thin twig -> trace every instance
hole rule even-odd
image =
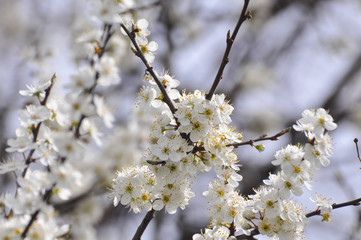
[[[279,137],[291,131],[291,127],[290,127],[286,129],[285,129],[278,133],[270,137],[267,137],[267,134],[265,134],[260,137],[256,139],[252,139],[248,141],[239,143],[228,144],[227,147],[232,146],[236,148],[243,145],[247,145],[254,146],[252,145],[256,142],[269,140],[274,141],[279,140]]]
[[[132,239],[133,240],[140,240],[142,235],[150,222],[155,216],[155,211],[154,209],[150,209],[152,210],[148,211],[143,220],[139,226],[135,234]]]
[[[232,37],[230,34],[230,30],[229,32],[228,30],[226,43],[227,43],[226,49],[220,66],[212,86],[209,92],[206,97],[207,100],[211,100],[212,97],[219,83],[222,78],[224,69],[227,64],[229,61],[229,56],[232,46],[240,28],[243,22],[248,19],[252,16],[248,13],[246,13],[250,0],[244,0],[244,5],[239,19],[232,34]]]
[[[335,209],[348,206],[359,206],[361,201],[361,198],[357,198],[359,199],[356,199],[349,201],[337,204],[336,203],[332,204],[332,209]],[[320,209],[319,211],[318,209],[314,211],[306,214],[307,219],[308,218],[313,216],[320,215]]]
[[[114,32],[111,32],[112,24],[105,24],[104,28],[104,32],[102,38],[101,38],[103,42],[101,48],[100,46],[100,50],[98,54],[99,60],[102,57],[105,52],[105,50],[110,39]]]
[[[43,100],[40,100],[40,104],[43,106],[45,106],[49,97],[51,91],[54,85],[57,78],[57,74],[55,72],[51,78],[50,82],[50,86],[45,90],[45,96]]]
[[[229,236],[234,236],[235,232],[235,230],[234,221],[233,221],[230,226],[229,228],[230,232]]]
[[[361,160],[359,152],[358,143],[358,139],[356,138],[355,137],[354,142],[356,147],[357,155],[357,156],[361,163]]]
[[[122,22],[120,25],[121,27],[126,33],[135,47],[135,53],[142,61],[146,67],[148,72],[149,72],[155,81],[158,87],[159,88],[163,95],[163,100],[167,105],[171,111],[173,115],[175,114],[176,110],[163,85],[160,81],[157,75],[153,69],[153,68],[146,59],[139,46],[135,38],[135,33],[130,31],[129,30]]]

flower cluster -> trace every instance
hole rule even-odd
[[[135,40],[139,47],[146,60],[150,63],[154,62],[155,57],[154,52],[158,49],[158,45],[157,42],[153,41],[149,41],[147,37],[150,33],[151,32],[147,29],[148,27],[148,21],[145,19],[139,19],[135,24],[133,20],[134,19],[128,19],[124,21],[125,26],[133,32],[135,33]]]
[[[50,80],[35,82],[25,90],[21,90],[20,94],[30,98],[30,102],[19,113],[20,126],[16,130],[16,137],[8,140],[6,152],[19,154],[10,157],[0,164],[0,174],[13,173],[17,183],[17,187],[15,195],[7,193],[0,197],[0,202],[3,210],[0,216],[0,239],[59,239],[69,234],[70,230],[69,224],[62,225],[54,206],[60,207],[72,201],[83,194],[89,194],[103,176],[96,174],[101,167],[104,175],[109,176],[109,172],[114,171],[116,164],[106,164],[93,158],[111,159],[111,157],[93,153],[96,146],[101,147],[103,143],[103,127],[109,128],[113,126],[114,117],[104,98],[94,91],[96,87],[105,88],[120,83],[119,56],[123,55],[127,47],[120,30],[114,29],[113,24],[122,21],[129,21],[130,15],[119,15],[133,5],[133,1],[92,1],[93,13],[91,21],[85,21],[82,17],[75,19],[72,31],[75,40],[71,42],[75,64],[77,69],[65,86],[66,90],[65,96],[58,90],[56,73]],[[67,220],[72,226],[72,238],[77,239],[95,239],[94,225],[101,217],[103,213],[103,207],[93,204],[98,201],[94,198],[89,201],[94,211],[90,213],[80,212],[67,216]],[[104,26],[103,30],[99,30],[100,25]],[[110,145],[105,140],[105,146]],[[88,220],[79,219],[81,216]]]
[[[24,157],[13,156],[0,163],[0,174],[14,173],[17,185],[15,194],[6,193],[0,197],[0,239],[61,239],[71,237],[75,239],[95,239],[94,226],[102,216],[103,210],[95,196],[87,199],[82,206],[67,216],[68,224],[61,224],[55,210],[94,192],[100,183],[101,187],[109,182],[109,172],[120,168],[112,182],[111,196],[115,207],[120,204],[130,208],[133,212],[165,210],[168,214],[175,214],[179,208],[184,209],[195,195],[191,188],[191,179],[199,173],[214,170],[216,177],[203,194],[211,204],[209,211],[211,216],[210,227],[202,233],[193,235],[194,240],[212,239],[235,240],[234,231],[243,231],[247,236],[255,231],[273,238],[286,239],[301,239],[307,219],[300,205],[291,199],[291,195],[300,196],[303,192],[303,184],[309,189],[314,170],[329,165],[332,154],[332,139],[328,133],[337,127],[332,118],[323,108],[305,110],[294,129],[305,133],[309,141],[303,146],[289,145],[276,152],[273,164],[280,167],[280,171],[264,181],[265,185],[255,190],[255,194],[245,197],[236,189],[243,177],[239,174],[240,164],[234,149],[243,141],[243,135],[230,126],[233,109],[224,94],[215,94],[208,98],[204,91],[196,90],[191,93],[177,91],[179,81],[167,72],[157,74],[150,65],[155,59],[154,51],[158,50],[158,43],[148,40],[149,32],[147,19],[134,20],[127,10],[134,5],[134,1],[93,0],[91,6],[95,23],[75,21],[73,32],[76,41],[72,43],[77,71],[66,86],[67,92],[64,97],[54,91],[56,74],[50,80],[31,85],[19,93],[32,99],[19,114],[20,125],[16,131],[16,137],[7,141],[9,153],[18,153]],[[104,98],[95,91],[96,87],[106,88],[121,82],[119,65],[128,64],[119,62],[120,56],[125,56],[128,45],[122,37],[122,33],[130,36],[132,51],[145,61],[148,70],[144,78],[146,85],[141,88],[134,113],[140,120],[131,123],[125,128],[117,128],[103,141],[103,129],[113,127],[114,117]],[[324,221],[329,221],[332,208],[324,199],[317,196],[315,201]],[[256,145],[258,151],[263,151],[264,145]],[[136,124],[142,124],[144,130],[140,131]],[[103,31],[95,26],[103,25]],[[122,31],[115,27],[121,25]],[[145,150],[140,155],[139,149]]]
[[[328,222],[331,220],[330,215],[331,212],[333,208],[331,204],[329,204],[327,199],[326,198],[322,198],[320,195],[316,195],[316,199],[311,198],[311,202],[312,201],[317,204],[317,208],[319,212],[320,210],[320,214],[322,217],[322,221],[324,221]]]
[[[326,131],[334,130],[336,125],[324,109],[306,110],[294,129],[300,131],[304,131],[309,140],[305,147],[290,145],[276,153],[273,165],[280,165],[281,169],[279,173],[270,175],[264,182],[267,186],[259,189],[247,199],[242,196],[235,190],[242,178],[237,171],[240,165],[233,147],[242,141],[242,135],[229,126],[233,109],[223,95],[213,95],[209,101],[204,92],[197,90],[192,93],[180,92],[176,89],[180,82],[164,72],[161,76],[154,72],[145,75],[144,80],[150,84],[142,87],[137,102],[138,108],[142,109],[143,114],[155,117],[150,133],[149,144],[142,158],[143,164],[123,168],[113,180],[112,194],[115,206],[120,203],[129,207],[136,213],[143,209],[159,211],[164,208],[171,215],[179,208],[184,209],[194,195],[190,188],[189,178],[201,171],[215,170],[218,179],[209,184],[209,190],[203,193],[212,203],[210,211],[212,229],[206,229],[206,233],[194,235],[194,239],[206,239],[210,238],[223,239],[233,238],[224,228],[234,226],[236,231],[242,230],[247,235],[254,229],[270,237],[277,236],[282,239],[300,239],[307,219],[300,206],[290,199],[291,194],[298,196],[303,193],[303,185],[309,188],[312,177],[312,169],[317,169],[321,166],[327,166],[329,162],[328,158],[332,155],[332,143],[331,138]],[[148,50],[146,38],[149,34],[147,23],[142,19],[136,23],[132,21],[124,25],[128,28],[127,34],[135,45],[133,50],[138,56],[142,54],[149,63],[155,58]],[[263,145],[259,145],[257,149],[263,151]]]
[[[163,95],[156,85],[155,80],[148,75],[144,78],[151,84],[142,88],[137,101],[137,106],[146,109],[145,112],[152,112],[156,117],[150,133],[150,144],[143,157],[143,162],[147,168],[155,177],[153,184],[149,190],[150,197],[147,202],[137,201],[137,197],[133,197],[124,205],[128,205],[136,212],[144,208],[149,208],[148,203],[151,203],[154,210],[161,210],[164,206],[168,213],[175,213],[179,206],[182,210],[194,195],[190,188],[190,182],[188,178],[193,176],[200,171],[209,171],[213,166],[219,179],[224,182],[228,182],[235,187],[242,178],[236,171],[239,169],[237,157],[233,151],[233,147],[228,145],[242,140],[242,135],[227,125],[231,122],[230,115],[233,109],[225,99],[225,95],[215,95],[210,101],[206,100],[204,92],[184,93],[180,94],[176,88],[180,82],[164,72],[159,78],[176,109],[174,116],[163,100]],[[119,172],[117,177],[113,181],[113,195],[117,197],[116,204],[127,194],[118,190],[127,188],[127,181],[119,180],[127,176],[128,168]],[[138,189],[146,189],[147,183],[144,179],[140,177]],[[139,171],[145,168],[135,168]],[[141,176],[140,171],[136,176]]]
[[[293,125],[295,130],[304,132],[308,139],[308,142],[305,147],[305,157],[311,164],[313,168],[319,169],[321,165],[325,167],[329,165],[330,162],[328,157],[333,155],[332,148],[332,138],[329,136],[328,131],[332,131],[336,129],[337,125],[333,122],[333,118],[327,113],[325,109],[320,108],[318,109],[304,110],[302,114],[303,117],[297,121],[297,125]]]
[[[310,182],[312,179],[314,169],[319,169],[319,165],[327,166],[329,162],[328,158],[332,155],[332,142],[330,137],[326,131],[330,131],[335,129],[337,125],[333,122],[332,117],[326,113],[324,109],[319,109],[305,110],[303,114],[303,118],[296,122],[299,124],[294,126],[295,130],[303,130],[309,139],[305,147],[290,145],[276,152],[275,159],[272,163],[282,169],[276,174],[270,174],[268,179],[264,180],[265,186],[255,190],[255,194],[248,196],[248,199],[241,196],[234,190],[234,186],[227,182],[217,181],[209,185],[209,190],[204,193],[207,198],[212,201],[213,205],[210,211],[212,218],[211,222],[213,227],[221,226],[230,227],[233,222],[236,231],[242,230],[246,235],[250,235],[252,231],[256,229],[261,234],[282,239],[301,239],[307,219],[300,205],[290,199],[290,195],[300,196],[303,192],[303,185],[310,189]],[[317,197],[316,202],[324,221],[329,221],[329,215],[332,207],[321,198]],[[207,229],[205,233],[214,234],[214,239],[223,239],[217,237],[214,231]],[[199,239],[200,235],[196,234],[192,239]],[[206,234],[202,234],[203,239],[208,239]]]

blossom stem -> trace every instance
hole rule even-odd
[[[31,216],[31,218],[28,223],[24,229],[24,230],[21,235],[22,240],[23,239],[25,238],[33,223],[36,219],[39,213],[40,213],[40,209],[37,209]],[[51,188],[46,191],[43,197],[43,201],[47,203],[48,203],[53,189],[55,185],[55,183]]]
[[[120,25],[121,27],[126,33],[133,44],[135,48],[135,53],[142,61],[146,67],[147,70],[151,75],[152,76],[163,95],[163,100],[167,105],[171,111],[173,115],[175,114],[176,110],[163,85],[160,81],[157,75],[153,69],[153,68],[146,59],[139,46],[135,39],[135,35],[134,32],[130,32],[128,28],[122,23]]]
[[[163,84],[162,84],[153,68],[146,59],[139,46],[135,38],[135,32],[133,31],[131,32],[122,22],[120,25],[121,27],[126,33],[133,44],[135,48],[134,52],[142,61],[146,67],[147,71],[150,73],[157,85],[161,92],[163,96],[163,100],[166,104],[170,110],[173,116],[178,128],[180,124],[176,116],[175,115],[177,109],[174,106]],[[190,139],[189,134],[184,133],[180,133],[181,137],[186,140],[188,144],[192,144],[192,142]]]
[[[140,240],[142,235],[152,219],[155,217],[155,211],[154,209],[150,209],[152,210],[148,211],[138,228],[135,234],[132,239],[133,240]]]
[[[357,156],[361,163],[360,152],[359,154],[358,140],[359,139],[355,138],[354,141],[356,148]]]
[[[287,128],[276,134],[270,137],[266,137],[267,135],[265,134],[260,137],[256,139],[252,139],[248,141],[239,143],[228,144],[227,147],[232,146],[236,148],[237,147],[244,145],[249,145],[254,146],[252,145],[256,142],[269,140],[274,141],[279,140],[279,137],[287,133],[291,130],[291,128]]]
[[[226,145],[228,147],[232,146],[236,148],[243,145],[248,145],[253,146],[254,143],[257,142],[270,140],[273,141],[279,140],[279,137],[291,131],[291,128],[286,128],[280,132],[270,137],[265,137],[268,135],[266,134],[265,134],[260,137],[256,139],[252,139],[245,142],[238,143],[234,143]],[[204,147],[195,147],[192,152],[195,153],[199,151],[203,151],[205,150]]]
[[[359,199],[356,199],[349,201],[337,204],[336,203],[332,204],[332,209],[335,209],[347,206],[359,206],[361,202],[361,198],[357,198]],[[320,211],[318,210],[316,210],[312,212],[306,214],[306,218],[307,216],[308,218],[313,216],[320,215]]]
[[[227,43],[226,49],[221,63],[216,76],[214,80],[213,84],[209,92],[206,96],[206,100],[211,100],[214,93],[219,83],[222,78],[225,67],[229,61],[229,55],[235,39],[241,26],[244,21],[251,18],[251,17],[250,13],[246,13],[250,0],[244,0],[244,5],[239,19],[236,25],[231,37],[230,32],[228,30],[226,43]]]
[[[235,232],[235,230],[234,221],[233,221],[230,226],[229,228],[230,232],[229,236],[234,236]]]

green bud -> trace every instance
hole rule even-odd
[[[265,146],[262,144],[258,145],[254,145],[254,146],[259,152],[263,152],[265,150]]]

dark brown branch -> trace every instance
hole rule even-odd
[[[230,232],[229,236],[234,236],[235,232],[235,229],[234,222],[232,222],[230,227],[229,228]]]
[[[361,198],[360,198],[337,204],[336,203],[332,204],[332,208],[333,210],[339,208],[340,208],[348,206],[359,206],[361,201]],[[256,229],[252,230],[250,237],[244,234],[237,236],[236,237],[237,240],[248,239],[255,239],[252,237],[259,234],[259,233],[258,229]],[[305,216],[308,218],[315,216],[320,215],[320,211],[318,208],[317,210],[307,213]]]
[[[332,204],[332,209],[335,209],[348,206],[359,206],[361,201],[361,198],[357,198],[359,199],[355,199],[350,201],[337,204],[336,203]],[[313,216],[320,215],[320,209],[319,211],[318,209],[314,211],[306,214],[305,216],[308,218]]]
[[[135,53],[142,61],[146,67],[147,70],[151,75],[152,76],[163,95],[163,100],[167,105],[171,111],[173,115],[175,114],[176,110],[163,85],[160,81],[157,75],[154,71],[152,66],[149,64],[136,41],[134,32],[130,32],[124,24],[120,24],[121,28],[125,31],[128,36],[133,44],[135,48]]]
[[[361,163],[361,160],[358,146],[358,139],[356,138],[355,137],[354,142],[356,147],[357,155],[357,156]]]
[[[21,235],[22,240],[23,239],[25,238],[33,223],[36,219],[39,213],[40,213],[40,209],[38,209],[31,215],[31,219],[30,220],[24,229],[24,230]],[[44,202],[48,203],[53,189],[55,185],[54,184],[51,188],[46,191],[42,199]]]
[[[278,133],[270,137],[266,137],[267,135],[265,134],[260,137],[256,139],[250,140],[245,142],[229,144],[226,146],[234,146],[235,148],[244,145],[249,145],[254,146],[252,145],[256,142],[269,140],[274,141],[279,140],[279,137],[291,131],[291,127],[285,129]]]
[[[140,240],[142,235],[150,222],[155,216],[155,210],[153,209],[149,211],[148,211],[143,220],[139,226],[135,234],[132,239],[133,240]]]
[[[229,32],[228,30],[226,43],[227,43],[226,49],[220,66],[212,86],[209,92],[206,97],[207,100],[211,100],[212,97],[219,83],[222,78],[224,69],[227,64],[229,61],[229,55],[235,39],[241,26],[243,22],[251,17],[250,13],[246,13],[248,6],[250,0],[244,0],[244,4],[240,17],[232,34],[232,37],[230,34],[230,30]]]
[[[163,96],[163,100],[167,105],[172,113],[178,127],[180,126],[180,124],[176,116],[175,115],[176,109],[173,104],[168,94],[165,89],[165,88],[159,79],[152,66],[149,64],[136,41],[135,36],[136,36],[134,31],[130,32],[124,24],[120,24],[121,28],[125,31],[128,36],[133,44],[135,48],[135,50],[133,49],[134,53],[140,58],[146,67],[147,71],[150,73],[157,85],[161,92]],[[189,144],[193,144],[192,143],[189,137],[189,134],[181,133],[180,132],[181,137],[186,140]]]
[[[21,235],[22,240],[23,239],[25,238],[27,234],[30,229],[30,228],[40,212],[40,210],[38,210],[32,214],[31,217],[30,221],[29,221]]]
[[[45,106],[49,97],[51,90],[53,87],[55,83],[57,77],[56,73],[54,73],[50,81],[51,81],[50,84],[50,85],[45,91],[45,95],[44,99],[40,101],[40,104],[43,106]]]
[[[106,47],[110,39],[113,34],[113,32],[111,32],[112,24],[105,24],[104,29],[103,35],[101,39],[103,42],[101,46],[100,47],[100,52],[99,50],[98,54],[99,60],[102,57],[105,52]]]

